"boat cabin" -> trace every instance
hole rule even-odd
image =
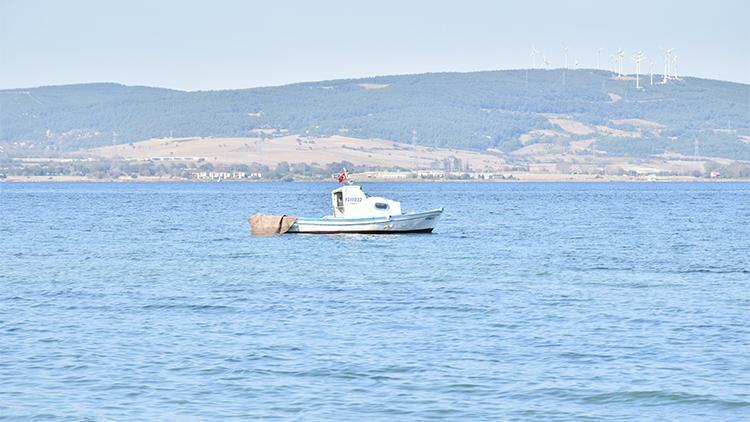
[[[357,218],[378,217],[398,215],[402,215],[400,202],[380,197],[375,197],[367,195],[359,185],[346,185],[332,191],[332,196],[333,218]]]

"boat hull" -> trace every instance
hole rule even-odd
[[[369,234],[396,234],[419,233],[431,233],[444,210],[438,209],[419,213],[404,214],[393,216],[365,218],[321,218],[317,219],[305,218],[298,218],[287,233],[332,234],[346,233]]]

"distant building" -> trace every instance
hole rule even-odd
[[[234,179],[261,178],[261,173],[251,173],[249,177],[247,172],[239,171],[196,171],[188,174],[190,178],[201,180],[217,180]]]
[[[163,157],[150,157],[149,160],[154,161],[198,161],[202,158],[198,157],[181,157],[169,156],[165,156]]]

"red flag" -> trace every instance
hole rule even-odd
[[[338,181],[339,183],[343,183],[346,180],[347,176],[346,172],[344,170],[338,177]]]

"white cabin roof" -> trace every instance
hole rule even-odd
[[[333,190],[331,194],[333,213],[333,218],[360,218],[389,216],[402,214],[400,202],[381,197],[375,197],[367,195],[363,190],[361,186],[352,184],[343,186]]]

